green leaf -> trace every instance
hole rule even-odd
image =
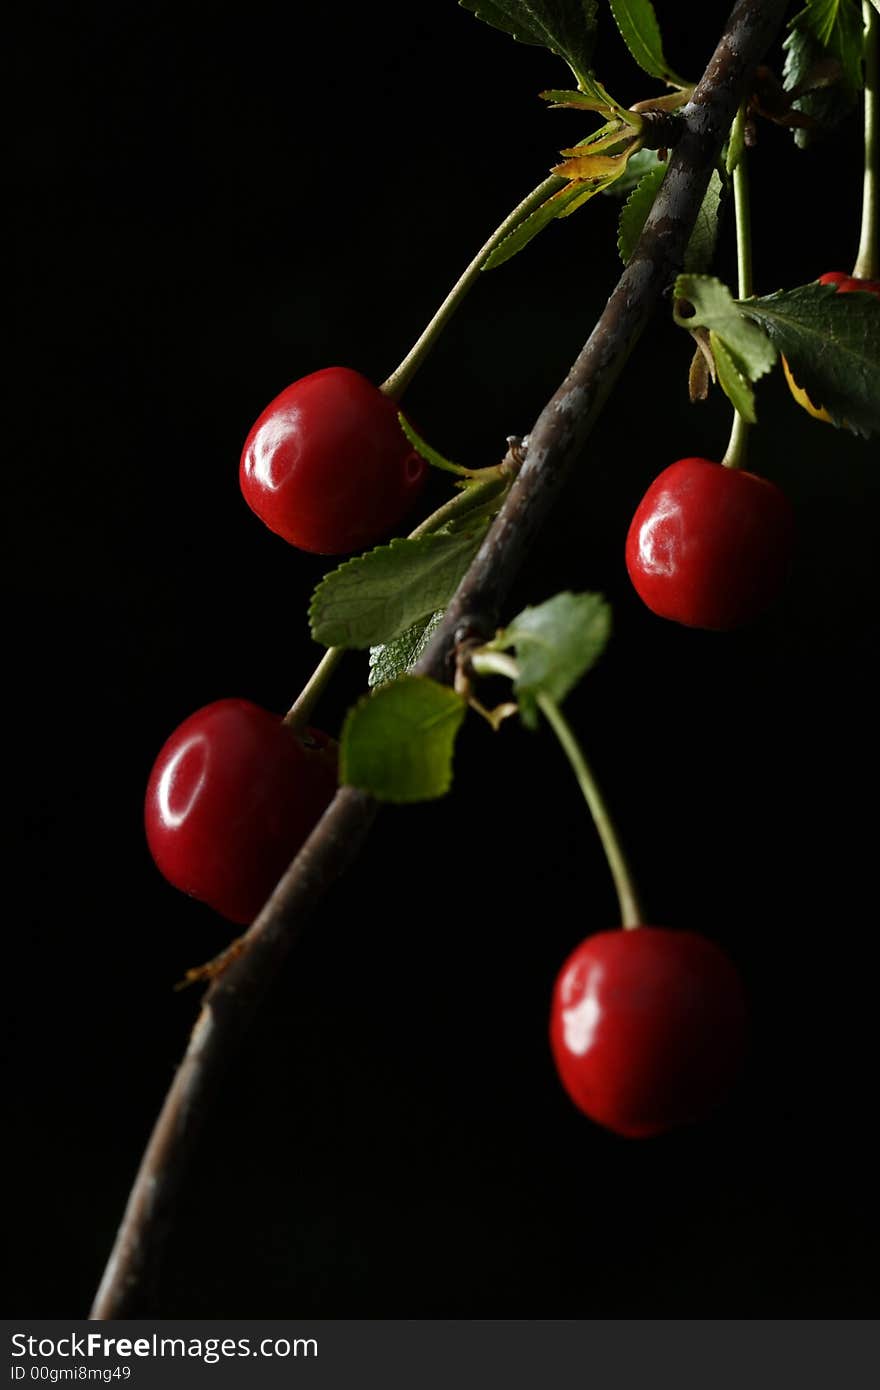
[[[799,23],[809,30],[820,44],[827,47],[831,39],[840,6],[840,0],[808,0],[807,6],[791,23]]]
[[[446,793],[451,785],[454,741],[467,709],[463,698],[447,687],[423,677],[403,676],[368,694],[349,711],[342,730],[340,752],[340,782],[367,791],[379,800],[403,803],[433,799]]]
[[[524,249],[536,235],[552,222],[559,215],[559,211],[574,199],[578,192],[577,185],[567,184],[566,180],[559,178],[557,191],[549,196],[547,200],[534,211],[487,256],[481,267],[483,271],[494,269],[507,261]]]
[[[880,429],[880,300],[868,292],[837,293],[834,287],[815,283],[740,302],[740,311],[763,328],[787,361],[796,382],[804,388],[812,401],[825,407],[836,424],[845,425],[854,432],[867,435]]]
[[[580,83],[589,74],[596,32],[598,0],[459,0],[460,4],[485,22],[507,33],[521,42],[546,48],[560,57],[567,63]]]
[[[532,239],[555,219],[568,216],[594,195],[607,189],[621,175],[612,175],[604,179],[588,183],[568,182],[560,177],[560,189],[525,220],[491,252],[481,266],[482,271],[496,268],[524,249]]]
[[[625,265],[632,255],[666,171],[666,163],[655,163],[630,196],[621,212],[618,227],[618,250]],[[717,235],[719,210],[723,184],[717,170],[713,170],[685,255],[685,267],[689,270],[705,270],[712,263]]]
[[[602,653],[610,635],[611,610],[604,598],[596,593],[574,594],[564,591],[537,607],[527,607],[487,646],[488,650],[503,651],[514,649],[520,673],[515,686],[524,723],[533,728],[537,725],[536,695],[542,692],[559,704]]]
[[[432,447],[413,427],[402,413],[398,411],[398,420],[402,430],[408,441],[420,456],[432,466],[439,470],[461,476],[471,476],[470,470],[447,459]]]
[[[311,630],[315,640],[326,646],[364,648],[392,641],[431,613],[446,607],[479,546],[500,502],[500,498],[443,530],[414,539],[399,539],[348,561],[325,577],[315,590],[310,607]]]
[[[615,117],[581,140],[572,148],[560,152],[569,156],[581,153],[596,152],[599,148],[617,152],[633,139],[633,128]]]
[[[718,382],[738,412],[750,424],[756,424],[754,394],[749,379],[736,358],[728,349],[717,333],[710,331],[709,338],[715,364]]]
[[[370,650],[368,683],[371,689],[407,673],[419,659],[443,616],[443,610],[438,610],[426,620],[420,621],[389,643],[374,645]]]
[[[589,102],[594,109],[616,117],[635,128],[640,128],[642,124],[641,115],[628,109],[614,99],[592,72],[581,75],[579,82],[579,93],[575,94],[580,104],[586,106]]]
[[[726,286],[716,278],[703,275],[685,274],[678,277],[674,290],[676,305],[674,312],[675,323],[690,330],[702,327],[714,332],[734,358],[741,371],[752,383],[772,368],[776,359],[776,350],[766,333],[753,322],[740,304],[734,300]],[[681,311],[680,301],[688,301],[694,312],[686,316]]]
[[[640,67],[650,75],[672,86],[684,87],[689,85],[677,76],[666,61],[663,51],[660,29],[651,0],[608,0],[619,30],[631,54]]]
[[[666,172],[666,163],[656,163],[632,191],[621,211],[618,224],[618,235],[617,242],[619,253],[624,264],[628,262],[632,255],[658,191]]]
[[[860,4],[855,0],[808,0],[807,6],[789,22],[790,31],[783,45],[785,50],[784,83],[787,90],[800,89],[793,107],[810,118],[822,130],[832,129],[847,115],[854,105],[863,84],[862,63],[864,52],[864,34]],[[808,129],[795,129],[793,133],[797,144],[805,148],[811,141],[815,133]],[[830,81],[828,77],[829,61],[838,67],[837,77]]]
[[[582,85],[578,90],[550,89],[540,92],[541,98],[551,104],[551,109],[570,108],[603,114],[612,117],[616,129],[632,131],[640,129],[643,123],[640,113],[629,110],[616,101],[598,81],[590,75],[584,79]],[[596,138],[610,133],[610,123],[579,143],[592,143]]]
[[[685,254],[684,261],[685,270],[691,272],[702,272],[707,270],[711,264],[714,256],[718,230],[719,212],[723,190],[723,183],[717,169],[713,169]]]
[[[554,187],[542,204],[531,213],[489,253],[480,267],[484,271],[497,268],[525,248],[535,236],[557,218],[567,217],[597,193],[604,192],[619,180],[626,179],[628,167],[640,152],[628,156],[618,171],[588,182],[569,181],[562,175],[553,180]],[[566,153],[575,156],[582,150],[585,155],[599,148],[615,148],[618,143],[623,146],[634,143],[633,129],[615,118],[580,141]],[[582,94],[553,90],[541,94],[548,99],[576,97]],[[597,83],[591,83],[591,90],[602,92],[606,100],[601,103],[601,109],[605,109],[612,100]]]
[[[829,50],[841,62],[845,83],[857,89],[861,84],[861,63],[863,56],[863,24],[860,0],[808,0],[804,10],[793,18],[789,27],[806,30],[822,47]]]

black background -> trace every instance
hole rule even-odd
[[[731,951],[749,981],[756,1025],[748,1074],[732,1101],[703,1126],[646,1143],[619,1141],[572,1109],[555,1080],[545,1040],[548,990],[563,958],[583,935],[615,924],[613,890],[575,786],[549,734],[468,727],[458,746],[456,789],[443,803],[384,814],[361,864],[327,901],[256,1023],[198,1153],[167,1262],[158,1310],[167,1316],[854,1316],[868,1312],[874,1067],[874,651],[877,481],[871,446],[812,421],[792,404],[779,372],[761,384],[752,462],[791,494],[800,523],[797,571],[783,603],[753,630],[719,638],[655,620],[629,591],[622,558],[627,521],[648,481],[677,456],[724,452],[727,403],[687,404],[688,339],[662,315],[644,337],[508,610],[567,588],[604,590],[615,606],[614,643],[568,706],[627,839],[654,922],[703,929]],[[198,1000],[171,985],[230,938],[227,925],[162,883],[142,842],[142,796],[151,761],[170,729],[200,704],[235,694],[284,710],[313,666],[306,598],[327,564],[289,549],[246,510],[235,481],[240,443],[259,410],[292,379],[334,362],[385,378],[490,229],[588,126],[572,113],[546,113],[535,93],[567,79],[557,59],[514,43],[445,0],[406,6],[156,3],[42,4],[22,14],[9,285],[24,307],[12,343],[22,378],[7,416],[11,580],[6,767],[15,838],[8,872],[7,1012],[13,1029],[8,1142],[15,1272],[7,1312],[34,1317],[84,1314]],[[600,198],[479,285],[407,396],[415,417],[438,448],[472,465],[497,460],[509,433],[525,433],[593,324],[617,276],[614,200]],[[763,292],[851,264],[858,235],[859,124],[852,120],[836,145],[797,154],[786,132],[765,126],[753,161],[757,288]],[[727,8],[658,6],[674,67],[701,72]],[[606,21],[596,59],[600,76],[625,103],[653,92]],[[319,712],[332,731],[365,679],[353,657]],[[729,226],[718,265],[733,278]]]

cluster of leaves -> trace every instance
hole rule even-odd
[[[814,130],[831,129],[851,108],[863,83],[864,35],[860,0],[806,0],[804,7],[790,21],[786,41],[785,86],[792,107],[804,117],[801,127],[793,130],[798,143],[808,143]],[[579,91],[588,95],[596,82],[592,62],[601,12],[597,0],[458,0],[461,5],[485,21],[523,43],[545,47],[565,61],[577,79]],[[634,60],[644,72],[674,88],[688,90],[688,82],[677,74],[665,57],[660,29],[651,0],[608,0],[609,10]]]
[[[454,516],[436,529],[391,542],[345,562],[321,581],[313,595],[310,612],[313,637],[326,646],[370,650],[370,691],[349,712],[340,738],[340,780],[390,802],[415,802],[443,795],[451,785],[454,742],[468,705],[462,694],[428,678],[411,674],[506,495],[511,478],[501,469],[466,477]],[[484,649],[487,654],[515,651],[517,662],[514,685],[524,723],[534,728],[538,698],[560,703],[576,681],[598,659],[610,632],[609,606],[596,594],[561,594],[541,606],[526,609]],[[409,438],[434,465],[459,473],[468,473],[440,457],[409,427]]]
[[[631,258],[666,172],[666,162],[657,162],[655,157],[652,165],[631,191],[621,211],[618,227],[618,249],[624,265]],[[713,170],[684,258],[685,269],[694,272],[706,270],[712,264],[718,232],[720,210],[725,189],[719,170]]]
[[[806,119],[807,124],[793,131],[796,142],[802,146],[808,145],[816,132],[823,132],[837,125],[854,106],[863,83],[864,33],[860,0],[807,0],[806,6],[790,22],[785,48],[784,84],[794,98],[792,105]]]
[[[389,801],[410,802],[441,795],[450,788],[454,742],[468,705],[462,693],[411,674],[502,503],[510,480],[500,473],[493,483],[465,476],[465,495],[444,525],[377,548],[347,562],[326,577],[314,593],[310,613],[313,636],[325,646],[370,649],[370,692],[348,714],[341,740],[342,780]],[[869,294],[841,294],[817,283],[738,301],[721,281],[705,273],[713,260],[722,198],[743,148],[745,119],[742,114],[731,133],[725,166],[713,172],[675,289],[675,320],[698,338],[703,361],[746,421],[755,422],[754,385],[783,354],[812,399],[823,403],[833,420],[863,434],[880,428],[880,302]],[[459,0],[464,7],[521,42],[544,46],[565,60],[577,80],[577,91],[557,89],[542,94],[554,104],[602,114],[606,124],[564,153],[544,201],[485,259],[484,270],[504,263],[556,217],[567,216],[600,191],[624,194],[617,244],[625,264],[631,257],[664,179],[666,163],[641,145],[641,114],[621,106],[598,81],[591,67],[600,7],[595,0]],[[481,652],[485,669],[500,670],[512,678],[522,720],[533,728],[541,705],[559,702],[602,652],[610,629],[609,609],[599,595],[565,593],[522,613]],[[842,112],[841,98],[861,84],[862,32],[857,0],[809,0],[789,26],[786,79],[800,109],[814,120]],[[655,104],[672,111],[692,90],[667,62],[651,0],[608,0],[612,15],[634,59],[646,73],[675,90]],[[433,465],[465,475],[412,433],[412,442]]]
[[[411,444],[433,467],[456,475],[462,494],[405,538],[398,538],[343,563],[317,586],[310,607],[311,632],[315,640],[330,648],[371,649],[371,687],[409,670],[424,649],[430,635],[474,557],[510,486],[511,474],[504,466],[474,471],[450,462],[429,445],[401,415],[399,420]]]
[[[629,192],[642,181],[642,188],[618,237],[626,260],[637,240],[632,229],[640,229],[663,178],[651,151],[641,149],[638,109],[623,108],[599,83],[591,66],[601,8],[594,0],[459,0],[460,4],[486,22],[524,43],[545,47],[565,61],[577,79],[578,91],[552,90],[541,94],[554,104],[603,113],[607,123],[563,153],[565,161],[552,170],[559,182],[548,181],[547,197],[487,256],[483,269],[494,269],[515,255],[556,218],[568,217],[598,192]],[[809,0],[790,22],[785,47],[784,90],[778,89],[785,112],[772,115],[791,127],[799,145],[833,128],[852,108],[863,85],[864,33],[860,0]],[[660,28],[651,0],[608,0],[609,9],[633,58],[645,73],[675,90],[651,103],[659,109],[674,110],[693,90],[666,60]],[[685,269],[703,269],[709,261],[690,256]]]
[[[313,596],[309,614],[313,637],[325,646],[364,649],[400,640],[407,649],[417,650],[419,625],[422,631],[436,611],[445,609],[478,549],[501,500],[477,508],[431,534],[415,538],[397,539],[342,564],[320,583]],[[392,658],[386,650],[383,660],[388,670]]]
[[[682,327],[706,332],[718,382],[742,416],[752,424],[756,421],[753,384],[774,366],[779,354],[784,355],[796,380],[805,388],[811,400],[824,404],[834,423],[866,436],[880,429],[880,305],[875,295],[857,292],[841,295],[831,286],[815,282],[765,296],[736,301],[722,282],[710,276],[685,274],[676,279],[674,320]]]
[[[649,169],[658,167],[651,151],[642,152],[643,120],[639,111],[621,106],[597,79],[591,65],[599,14],[597,0],[459,0],[464,7],[521,42],[543,46],[565,60],[577,80],[577,90],[551,89],[541,95],[555,107],[567,107],[603,115],[606,123],[573,146],[561,151],[564,161],[553,168],[545,199],[487,256],[482,269],[492,269],[509,260],[555,219],[568,217],[598,193],[608,191],[617,184],[629,191]],[[658,108],[670,110],[683,103],[692,87],[677,75],[665,57],[659,26],[650,0],[609,0],[610,8],[622,36],[636,62],[650,76],[677,90],[669,96],[657,98]],[[628,179],[628,171],[638,161],[637,176]]]
[[[460,4],[485,22],[505,32],[522,43],[543,47],[554,53],[567,63],[579,83],[590,77],[598,20],[599,0],[459,0]]]
[[[527,607],[484,648],[485,652],[513,652],[517,671],[513,681],[520,716],[527,727],[534,729],[538,723],[538,702],[540,697],[560,705],[583,675],[596,663],[606,646],[611,632],[611,610],[604,598],[595,593],[574,594],[564,591],[540,605]]]
[[[404,804],[442,796],[451,786],[455,740],[468,708],[464,695],[425,677],[402,674],[363,698],[348,714],[342,733],[340,771],[343,782],[366,790],[381,800]],[[558,706],[602,653],[610,633],[610,609],[601,595],[561,593],[543,604],[525,609],[481,651],[487,654],[513,651],[511,673],[521,715],[527,727],[536,727],[539,702],[548,701]]]
[[[584,91],[592,77],[592,60],[599,20],[599,5],[596,0],[458,0],[461,5],[485,21],[521,42],[547,48],[566,62]],[[643,71],[671,86],[683,87],[688,84],[677,76],[665,58],[659,26],[650,0],[609,0],[609,5],[619,30],[633,57]]]

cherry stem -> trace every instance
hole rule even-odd
[[[506,459],[502,464],[475,471],[463,489],[434,511],[409,534],[408,539],[414,540],[437,531],[450,521],[467,513],[505,491],[513,475],[513,469]],[[343,647],[331,647],[326,649],[323,656],[309,679],[285,716],[282,722],[295,731],[303,729],[308,723],[314,708],[341,662],[348,648]]]
[[[735,469],[743,466],[747,457],[747,446],[750,424],[734,406],[734,412],[729,439],[725,453],[721,461],[722,466]]]
[[[505,463],[477,471],[464,488],[432,513],[410,533],[408,539],[415,540],[439,530],[451,520],[467,513],[505,491],[512,478],[512,472]]]
[[[348,648],[342,647],[330,647],[325,650],[324,654],[314,671],[282,721],[286,725],[296,731],[305,727],[310,719],[312,711],[342,660]]]
[[[617,893],[623,927],[628,930],[642,925],[645,919],[639,902],[632,875],[617,832],[600,789],[575,735],[556,702],[545,693],[537,693],[536,701],[553,730],[574,772],[586,801],[602,844]],[[507,653],[483,649],[472,653],[469,659],[471,668],[479,675],[501,675],[516,683],[520,676],[520,667],[516,658]]]
[[[643,924],[645,919],[636,892],[632,875],[615,827],[597,782],[570,726],[555,701],[545,694],[537,694],[537,703],[553,729],[574,772],[591,814],[611,872],[620,908],[622,926],[626,929],[633,929]]]
[[[738,298],[743,301],[752,295],[752,249],[750,203],[746,148],[743,142],[732,176],[734,199],[737,259]],[[746,461],[749,423],[734,406],[734,413],[728,445],[721,465],[731,468],[741,468]],[[734,125],[746,119],[745,104],[738,112]]]
[[[435,469],[468,479],[485,476],[487,470],[483,468],[475,469],[458,464],[446,458],[437,451],[415,430],[402,413],[398,411],[398,420],[405,436],[422,459]]]
[[[393,400],[399,399],[462,301],[479,278],[485,261],[492,251],[553,193],[564,186],[568,180],[558,175],[550,175],[509,213],[484,244],[462,274],[406,356],[379,389]]]
[[[751,297],[753,290],[752,250],[750,199],[746,149],[744,145],[732,175],[734,199],[737,253],[738,298],[742,300]],[[741,109],[740,117],[746,119]]]
[[[880,75],[878,68],[878,17],[870,0],[863,0],[863,11],[865,38],[864,137],[864,176],[860,242],[853,274],[854,278],[872,280],[877,279],[880,272],[877,246],[878,234],[878,177],[878,90]]]

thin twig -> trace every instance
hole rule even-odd
[[[739,0],[692,100],[682,111],[679,137],[665,178],[634,253],[591,336],[559,389],[542,412],[530,435],[525,462],[502,509],[416,669],[443,681],[453,679],[455,646],[463,631],[492,630],[512,583],[639,336],[679,266],[722,143],[759,62],[781,23],[786,0]],[[366,794],[342,787],[243,940],[245,948],[208,990],[193,1035],[146,1150],[91,1317],[101,1319],[141,1316],[150,1309],[150,1290],[155,1286],[164,1237],[173,1219],[181,1182],[207,1112],[242,1035],[283,960],[326,891],[358,855],[377,810]]]

